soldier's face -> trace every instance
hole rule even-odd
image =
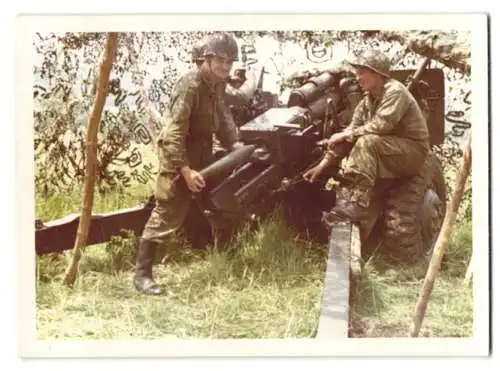
[[[211,70],[217,79],[222,80],[226,80],[229,76],[233,64],[233,60],[226,58],[215,56],[211,59]]]
[[[379,79],[377,74],[369,69],[367,68],[361,67],[356,69],[356,78],[361,88],[366,92],[375,91],[378,87]]]

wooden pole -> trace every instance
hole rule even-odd
[[[434,285],[435,280],[439,271],[443,254],[448,242],[454,222],[456,218],[463,195],[467,178],[468,178],[471,166],[472,155],[471,144],[471,134],[470,132],[465,152],[464,153],[460,170],[457,178],[455,187],[451,201],[447,203],[446,215],[435,246],[427,273],[421,288],[419,298],[416,305],[412,325],[410,329],[410,336],[414,338],[418,336],[427,307],[429,298]]]
[[[80,219],[75,242],[72,259],[65,272],[63,283],[68,286],[72,286],[76,278],[79,262],[87,242],[88,233],[90,228],[93,202],[96,172],[97,154],[97,135],[103,109],[108,92],[108,84],[110,74],[116,54],[117,46],[117,33],[108,33],[104,51],[101,59],[98,86],[93,105],[88,120],[88,125],[86,139],[86,165],[84,181],[84,187],[83,202]]]
[[[472,253],[470,259],[466,272],[464,280],[464,283],[468,284],[470,281],[473,275],[474,257],[474,249],[472,249]]]

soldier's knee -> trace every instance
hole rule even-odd
[[[373,147],[377,145],[382,139],[379,135],[371,134],[365,134],[367,135],[360,136],[356,141],[356,147],[357,147],[361,149],[365,149],[365,150]]]
[[[363,135],[358,138],[358,142],[360,142],[365,145],[371,145],[372,143],[376,143],[381,141],[382,140],[381,136],[374,134],[366,134],[364,135]]]

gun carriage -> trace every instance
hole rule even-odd
[[[363,95],[353,75],[348,71],[336,69],[324,71],[308,79],[299,87],[290,91],[288,102],[280,105],[270,93],[258,91],[257,97],[249,104],[260,109],[247,108],[246,112],[253,112],[253,117],[239,126],[243,147],[231,153],[218,152],[216,162],[201,171],[207,182],[207,187],[195,200],[207,218],[225,217],[233,219],[236,224],[267,213],[282,201],[289,222],[321,240],[329,237],[321,216],[334,205],[336,192],[325,188],[326,179],[335,179],[340,161],[313,184],[302,181],[302,173],[321,159],[324,150],[317,143],[348,125],[354,109]],[[427,248],[433,245],[443,219],[446,200],[442,171],[437,157],[431,154],[418,179],[403,179],[378,185],[372,216],[361,229],[361,236],[366,243],[376,238],[386,238],[389,245],[401,245],[401,239],[416,238]],[[393,70],[393,77],[406,82],[427,116],[432,145],[440,145],[444,139],[444,75],[440,69],[426,69],[427,60],[416,70]],[[154,200],[151,196],[148,202],[133,208],[93,216],[88,238],[88,245],[105,242],[129,229],[139,236],[152,209]],[[43,254],[71,249],[74,245],[79,216],[75,214],[62,219],[48,222],[36,221],[36,254]],[[195,233],[202,233],[203,226],[198,224],[189,229]],[[407,223],[414,224],[414,229],[408,230]],[[395,219],[400,220],[400,224],[394,224]],[[197,224],[206,219],[198,218]]]

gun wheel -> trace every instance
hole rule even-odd
[[[439,159],[432,153],[426,160],[420,174],[408,180],[397,181],[388,189],[383,218],[382,247],[399,260],[410,262],[418,261],[431,252],[440,230],[444,217],[446,198],[445,184]]]

